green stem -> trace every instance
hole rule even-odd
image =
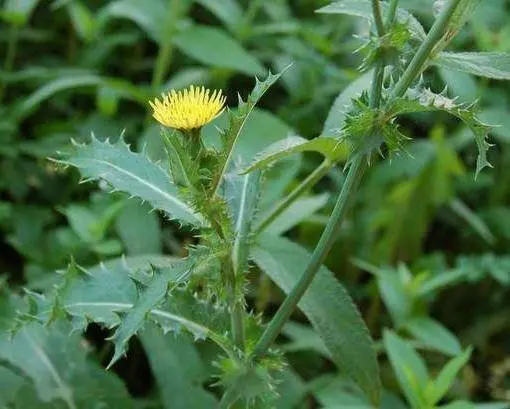
[[[269,225],[306,191],[315,185],[322,177],[326,175],[333,165],[329,160],[325,159],[320,166],[319,166],[289,194],[282,200],[279,203],[274,210],[261,221],[255,229],[255,233],[256,235],[260,233]]]
[[[366,158],[362,155],[358,155],[353,160],[351,164],[344,184],[338,198],[337,202],[325,229],[314,251],[311,259],[305,271],[276,313],[274,317],[263,333],[254,350],[252,357],[255,358],[264,354],[265,352],[278,335],[319,270],[325,258],[336,240],[344,217],[351,201],[356,191],[366,166]]]
[[[372,0],[372,11],[374,18],[375,23],[378,36],[380,37],[384,36],[385,32],[384,22],[383,22],[380,5],[380,1],[378,0]]]
[[[398,6],[399,0],[391,0],[389,7],[388,13],[386,17],[386,27],[390,27],[393,23],[395,19]]]
[[[435,45],[439,42],[446,32],[451,17],[462,0],[450,0],[449,4],[443,10],[428,33],[426,38],[420,46],[415,55],[405,70],[402,76],[394,87],[390,100],[400,97],[406,92],[408,88],[414,80],[422,71]]]
[[[164,36],[160,45],[154,68],[152,82],[151,84],[153,92],[157,92],[161,86],[170,66],[173,52],[173,47],[172,38],[175,31],[176,22],[177,22],[180,15],[181,0],[170,0],[169,9],[169,13],[167,19],[167,25]]]
[[[379,107],[382,94],[382,88],[384,77],[384,72],[385,66],[384,61],[381,59],[377,61],[373,76],[370,97],[370,106],[374,108]]]
[[[19,28],[15,25],[11,25],[8,32],[7,49],[5,57],[4,64],[3,68],[5,73],[9,73],[12,71],[17,51],[17,47],[19,36]],[[6,88],[5,82],[0,85],[0,101],[2,101]]]

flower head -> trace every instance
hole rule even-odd
[[[222,90],[214,90],[211,94],[209,89],[202,87],[196,87],[192,85],[187,89],[179,91],[171,90],[166,94],[162,94],[162,101],[157,98],[149,103],[153,110],[153,116],[157,121],[166,126],[177,129],[184,130],[196,129],[201,127],[220,115],[223,111],[226,97],[222,95]]]

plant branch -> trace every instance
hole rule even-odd
[[[326,227],[314,251],[311,259],[305,271],[298,282],[289,294],[262,335],[256,346],[252,355],[252,359],[256,358],[264,354],[271,344],[276,338],[319,270],[325,258],[336,240],[344,217],[366,167],[366,160],[364,156],[360,154],[354,158],[350,166],[346,180],[339,195],[337,202]]]
[[[426,63],[435,45],[439,42],[446,32],[450,20],[456,9],[462,0],[450,0],[449,4],[443,10],[433,25],[422,44],[420,46],[415,55],[405,70],[402,76],[393,89],[390,100],[397,98],[403,95],[414,80],[423,70]]]
[[[274,210],[261,221],[255,229],[255,233],[256,235],[262,232],[267,227],[307,190],[314,186],[320,179],[326,175],[333,165],[329,160],[325,159],[315,170],[292,191],[285,198],[280,201]]]
[[[380,5],[380,1],[378,0],[372,0],[372,11],[374,18],[375,23],[378,36],[380,37],[384,36],[385,32],[384,22],[383,22]]]
[[[393,23],[395,19],[398,6],[399,0],[391,0],[389,7],[389,10],[386,17],[386,26],[388,29],[392,23],[393,25]]]

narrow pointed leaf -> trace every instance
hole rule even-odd
[[[300,302],[299,306],[311,322],[331,353],[334,362],[364,390],[374,404],[379,401],[380,385],[378,366],[374,347],[368,330],[351,298],[345,290],[326,267],[322,267]],[[257,247],[252,250],[252,257],[259,267],[274,280],[277,285],[287,293],[294,287],[309,262],[311,256],[305,249],[286,239],[265,234],[260,236]]]

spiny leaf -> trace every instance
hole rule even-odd
[[[169,291],[169,284],[168,277],[162,272],[157,269],[153,269],[153,277],[151,281],[139,294],[138,298],[132,307],[125,313],[121,315],[120,324],[113,335],[110,339],[114,342],[115,349],[114,354],[108,366],[109,369],[121,356],[125,354],[127,343],[131,337],[135,335],[143,326],[151,311],[157,307],[163,300]],[[171,285],[176,286],[185,281],[188,277],[190,272],[188,265],[184,264],[180,267],[183,271]]]
[[[132,152],[129,147],[121,138],[114,145],[108,141],[102,142],[92,136],[90,144],[81,145],[75,144],[71,153],[65,154],[58,162],[79,168],[86,180],[105,180],[112,185],[115,190],[122,191],[148,202],[156,209],[164,211],[172,219],[176,219],[184,223],[199,226],[203,223],[202,217],[194,212],[189,205],[182,200],[179,196],[178,188],[174,185],[169,174],[143,154]]]
[[[491,126],[483,122],[477,117],[474,105],[457,104],[455,99],[451,99],[443,94],[437,94],[428,89],[417,87],[418,88],[409,89],[406,95],[393,101],[387,109],[386,114],[387,118],[390,119],[399,115],[418,112],[444,111],[462,120],[471,130],[474,134],[479,153],[477,160],[476,175],[486,166],[491,166],[487,159],[487,151],[491,145],[487,141],[488,134],[490,130]]]
[[[239,103],[237,111],[229,111],[228,124],[227,129],[221,132],[223,148],[218,168],[215,174],[212,185],[215,193],[217,192],[224,177],[228,171],[236,143],[250,114],[257,103],[267,91],[280,77],[290,66],[290,65],[276,75],[269,72],[268,76],[264,81],[260,81],[256,76],[256,82],[254,87],[247,99],[245,103],[239,95]]]
[[[347,156],[348,152],[348,148],[339,140],[331,138],[317,138],[310,140],[297,136],[290,136],[272,144],[267,148],[258,154],[250,164],[242,170],[242,173],[247,173],[257,169],[262,169],[268,166],[274,162],[285,158],[293,154],[308,151],[320,153],[332,162],[335,162],[342,158]]]
[[[235,237],[232,249],[232,261],[235,274],[243,274],[247,267],[247,263],[249,248],[249,238],[258,203],[261,172],[254,172],[242,176],[237,174],[237,169],[232,172],[226,175],[223,187],[223,196],[229,207]]]

